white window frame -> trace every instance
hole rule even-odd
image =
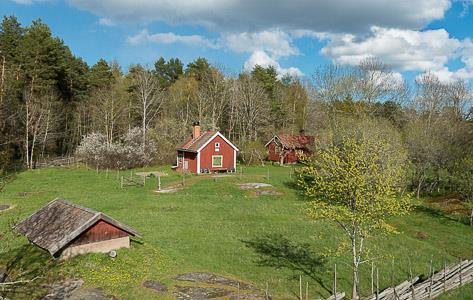
[[[215,151],[218,152],[220,151],[220,142],[216,142],[215,145]]]
[[[223,155],[212,155],[212,167],[223,167]],[[214,165],[214,158],[217,158],[215,157],[220,157],[221,159],[220,158],[221,164],[219,165]]]

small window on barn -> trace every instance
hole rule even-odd
[[[212,158],[212,167],[222,167],[223,165],[223,156],[221,155],[213,155]]]
[[[220,149],[220,144],[221,143],[217,142],[215,144],[215,150],[217,153]]]

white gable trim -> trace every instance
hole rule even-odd
[[[276,134],[268,143],[266,143],[265,147],[267,147],[270,143],[274,141],[276,144],[276,141],[277,139],[282,146],[282,143],[280,139]]]
[[[203,149],[212,141],[218,136],[219,136],[235,150],[238,151],[240,150],[232,143],[219,132],[216,132],[210,139],[197,150],[198,153]]]
[[[200,161],[201,155],[200,157],[200,152],[197,153],[197,159],[196,157],[197,161],[197,170],[196,170],[197,172],[195,173],[200,174],[201,170],[200,167],[201,163]]]
[[[266,148],[271,142],[277,138],[276,134],[275,136],[268,141],[265,145]]]

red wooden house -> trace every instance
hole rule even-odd
[[[274,136],[265,146],[268,150],[268,160],[273,161],[279,162],[281,164],[294,163],[298,163],[300,155],[311,155],[311,148],[314,146],[315,138],[314,136],[309,136],[305,135],[303,131],[299,135],[279,134]]]
[[[199,123],[193,123],[192,136],[178,147],[177,148],[177,169],[191,172],[196,174],[223,171],[235,172],[236,168],[236,156],[239,149],[233,144],[218,131],[208,131],[201,133],[201,129]]]

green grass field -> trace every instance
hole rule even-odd
[[[330,255],[322,275],[324,285],[331,287],[333,265],[337,263],[338,289],[350,293],[349,253],[331,253],[344,238],[336,227],[327,221],[311,221],[303,214],[305,202],[292,187],[289,175],[291,167],[270,166],[270,182],[282,196],[258,196],[252,191],[241,191],[236,184],[247,182],[266,182],[267,167],[245,168],[243,178],[236,175],[214,179],[208,176],[187,176],[185,188],[173,194],[155,194],[156,178],[149,179],[145,187],[134,186],[121,189],[116,172],[98,172],[84,168],[49,168],[18,173],[0,195],[0,204],[13,204],[14,208],[0,213],[0,232],[8,232],[9,225],[24,218],[51,200],[58,197],[101,211],[140,231],[144,237],[133,242],[131,249],[121,249],[114,260],[103,254],[90,254],[63,261],[51,259],[45,252],[30,245],[23,236],[12,237],[10,251],[0,254],[0,266],[7,266],[12,275],[30,271],[29,277],[39,273],[43,278],[37,282],[56,281],[62,278],[79,277],[85,280],[86,286],[99,287],[121,299],[154,299],[156,294],[140,286],[144,280],[157,280],[167,284],[171,291],[164,299],[172,299],[172,286],[178,283],[172,279],[177,274],[194,271],[206,271],[253,283],[262,289],[268,288],[274,299],[295,299],[299,289],[298,276],[301,272],[256,265],[256,253],[242,242],[271,233],[279,233],[290,240],[309,243],[316,252]],[[461,258],[473,258],[473,229],[447,217],[418,203],[418,208],[408,216],[391,220],[399,228],[400,234],[380,237],[369,242],[374,263],[378,268],[382,287],[407,279],[409,267],[414,275],[427,274],[429,270],[429,260],[433,260],[435,268],[441,268],[444,260],[454,262]],[[315,281],[303,275],[304,287],[307,280],[311,298],[327,297],[330,293]],[[370,275],[371,265],[366,263],[362,270],[362,294],[369,295],[371,288]],[[150,170],[160,169],[171,175],[162,179],[163,186],[171,186],[181,181],[181,176],[163,167],[145,169]],[[468,286],[442,299],[472,299],[473,288]],[[26,288],[10,297],[30,298],[42,294],[45,290]],[[129,171],[119,174],[129,176]]]

